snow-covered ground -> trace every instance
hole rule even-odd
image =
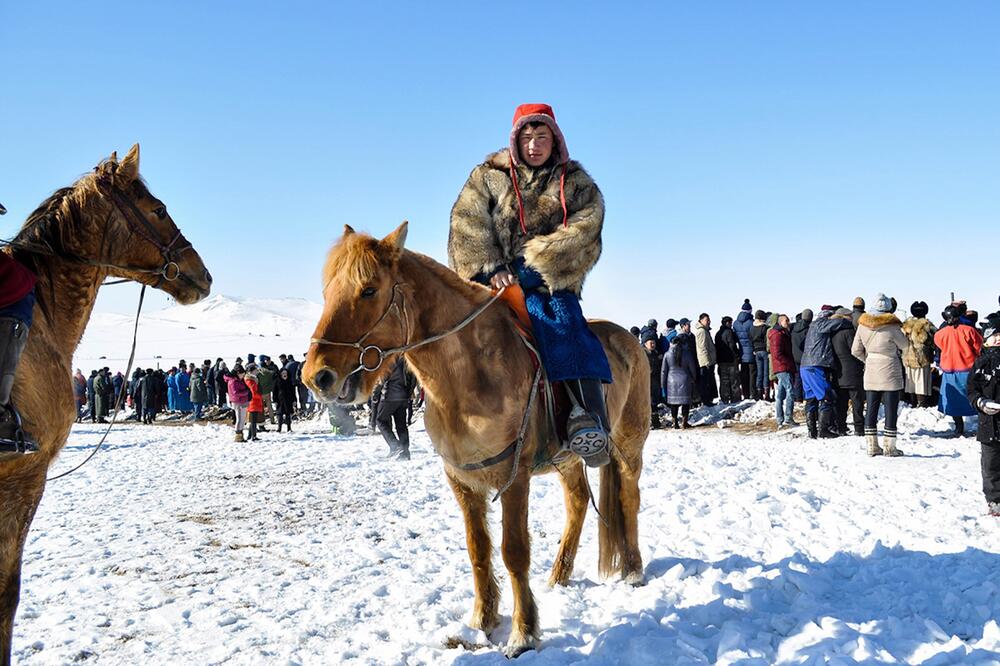
[[[459,512],[421,426],[415,426],[412,463],[383,461],[384,444],[376,437],[336,438],[319,422],[291,434],[264,434],[259,442],[236,444],[225,426],[120,426],[111,433],[109,447],[80,471],[49,486],[27,540],[21,607],[15,632],[15,659],[22,664],[108,663],[371,664],[504,664],[499,649],[509,632],[510,588],[498,555],[505,621],[491,637],[465,627],[472,606],[472,582]],[[859,437],[810,442],[803,431],[748,433],[716,414],[699,417],[706,427],[653,433],[646,447],[640,530],[648,584],[638,589],[596,577],[596,516],[589,514],[572,585],[549,590],[546,584],[563,521],[562,495],[555,476],[537,478],[532,487],[530,523],[533,537],[532,585],[540,607],[542,645],[517,661],[524,664],[869,663],[1000,663],[1000,520],[984,516],[975,440],[940,438],[949,425],[930,410],[910,410],[901,419],[903,459],[866,458]],[[78,426],[53,472],[75,465],[100,434],[96,427]],[[752,407],[741,420],[764,417],[770,407]]]

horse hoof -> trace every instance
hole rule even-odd
[[[537,645],[537,641],[532,638],[520,639],[516,639],[512,636],[503,652],[506,658],[511,659],[515,659],[526,652],[536,649]]]
[[[623,581],[629,585],[636,587],[644,586],[646,582],[645,580],[643,571],[639,570],[640,571],[634,571],[623,576]]]

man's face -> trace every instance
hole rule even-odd
[[[518,143],[521,159],[531,167],[539,167],[546,163],[552,154],[553,148],[553,135],[550,129],[544,125],[533,127],[528,126],[522,129],[518,136]]]
[[[690,331],[691,327],[689,323],[685,323],[687,324],[682,324],[680,327],[681,332],[687,334],[685,333],[690,333]]]
[[[711,321],[710,317],[707,316],[703,318],[700,321],[704,327],[708,327],[711,325]]]
[[[655,340],[648,340],[643,344],[647,350],[651,352],[656,351],[657,343]]]

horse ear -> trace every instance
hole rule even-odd
[[[396,254],[400,253],[403,250],[408,230],[408,221],[404,220],[402,224],[394,231],[381,240],[381,245],[390,249]]]
[[[140,155],[139,144],[135,143],[131,148],[122,161],[119,170],[127,181],[131,182],[139,177],[139,159]]]
[[[356,233],[354,229],[349,225],[345,223],[344,227],[343,236],[345,237],[350,236]]]

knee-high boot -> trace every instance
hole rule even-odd
[[[601,380],[584,379],[565,382],[573,404],[567,424],[570,450],[582,457],[589,467],[600,467],[610,462],[609,449],[610,424],[608,419],[603,386]]]

